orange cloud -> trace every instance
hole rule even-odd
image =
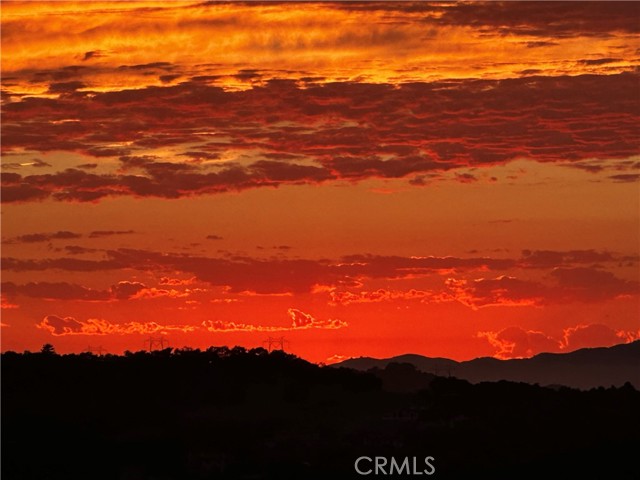
[[[292,323],[288,326],[272,326],[248,324],[230,321],[213,320],[205,320],[199,325],[162,325],[155,322],[128,322],[120,324],[115,324],[103,319],[90,318],[85,321],[79,320],[73,317],[62,317],[55,315],[47,315],[41,322],[37,324],[37,328],[49,331],[53,336],[78,335],[103,335],[114,334],[119,335],[165,333],[175,331],[190,333],[199,331],[218,332],[270,332],[312,329],[340,329],[348,326],[347,322],[335,319],[319,320],[308,314],[296,309],[291,308],[287,311]]]
[[[19,86],[14,94],[48,95],[66,92],[51,87],[51,83],[76,83],[79,90],[98,91],[166,85],[193,78],[235,90],[263,84],[274,77],[300,78],[303,83],[330,82],[346,78],[353,81],[363,78],[377,83],[393,81],[410,82],[433,78],[506,78],[534,72],[544,74],[620,72],[631,69],[638,11],[632,2],[590,2],[584,6],[555,2],[552,9],[540,2],[473,2],[466,4],[392,2],[388,5],[344,2],[316,4],[312,10],[300,5],[283,3],[155,2],[118,2],[6,2],[2,15],[3,73]],[[203,58],[216,58],[215,64],[194,60],[193,51]],[[179,48],[188,37],[190,49]],[[617,59],[608,54],[615,47]]]
[[[538,306],[550,304],[578,302],[588,303],[614,300],[636,296],[640,293],[640,283],[619,278],[611,272],[593,267],[576,267],[572,268],[555,268],[548,274],[554,283],[548,284],[503,275],[492,279],[480,278],[469,281],[451,278],[447,279],[446,284],[450,298],[474,309],[493,306]]]
[[[496,349],[494,357],[499,359],[526,358],[544,352],[558,353],[572,351],[583,348],[610,346],[622,343],[630,343],[640,338],[640,331],[632,331],[616,330],[608,326],[600,324],[582,324],[574,327],[570,327],[563,330],[563,337],[558,339],[539,331],[527,330],[514,326],[506,328],[500,331],[485,331],[477,333],[477,337],[485,339]]]
[[[12,298],[21,295],[33,298],[40,298],[50,300],[70,300],[93,301],[107,301],[111,299],[111,293],[107,291],[97,290],[77,285],[64,282],[32,282],[22,285],[18,285],[11,282],[3,282],[2,287],[3,293]]]
[[[3,202],[38,201],[47,198],[61,201],[92,202],[119,196],[177,198],[284,185],[318,184],[339,180],[357,181],[373,178],[412,178],[454,170],[463,171],[456,178],[465,182],[472,179],[467,169],[503,164],[524,157],[546,162],[577,163],[594,158],[625,159],[640,153],[640,108],[634,96],[638,79],[634,73],[614,75],[547,78],[406,83],[401,85],[346,82],[303,88],[292,81],[271,81],[261,87],[239,92],[227,91],[192,80],[174,86],[89,94],[83,93],[43,99],[27,98],[5,105],[2,146],[7,153],[67,151],[95,157],[103,168],[96,172],[78,168],[39,168],[37,172],[3,172]],[[189,117],[189,128],[162,119]],[[636,175],[633,165],[617,175]],[[227,140],[222,143],[211,141],[211,132]],[[170,148],[176,153],[169,158],[161,151]],[[79,120],[72,125],[63,122],[71,116]],[[217,160],[193,162],[193,156]],[[326,104],[327,96],[337,98],[336,103]],[[474,116],[463,114],[473,104]],[[352,108],[367,98],[361,108]],[[463,112],[452,117],[450,111]],[[274,111],[273,98],[279,102]]]
[[[333,290],[329,292],[331,304],[338,304],[344,306],[355,303],[366,303],[383,302],[401,300],[424,300],[432,297],[434,293],[413,289],[406,291],[379,289],[375,291],[363,291],[354,293],[346,291],[337,291]]]
[[[191,285],[196,282],[196,278],[192,277],[188,279],[176,279],[167,277],[163,277],[158,281],[159,285],[164,286],[172,286]]]
[[[583,348],[610,346],[622,343],[628,343],[637,340],[640,336],[640,331],[634,332],[613,329],[607,325],[599,324],[581,324],[574,327],[570,327],[563,330],[563,337],[561,341],[561,348],[564,350],[573,350]]]
[[[14,309],[19,308],[19,305],[9,302],[3,293],[1,297],[0,298],[0,308],[3,309]]]
[[[202,327],[209,332],[234,332],[241,331],[248,332],[279,331],[288,330],[288,327],[269,326],[255,325],[235,322],[218,320],[213,321],[211,320],[206,320],[202,322]]]
[[[638,261],[637,256],[590,251],[530,253],[523,258],[460,257],[351,255],[335,260],[321,260],[278,258],[269,259],[238,256],[220,258],[132,249],[106,250],[106,260],[89,260],[65,257],[59,258],[29,259],[6,257],[2,259],[3,269],[19,272],[54,270],[89,272],[128,269],[160,275],[169,270],[189,276],[190,280],[172,280],[162,276],[160,286],[177,286],[198,281],[227,288],[227,293],[248,296],[265,295],[288,296],[306,292],[329,293],[332,303],[339,304],[374,302],[421,298],[438,302],[455,300],[474,309],[489,306],[527,306],[560,303],[605,301],[639,295],[640,285],[637,281],[621,279],[603,267],[583,267],[598,259],[598,264],[608,263],[610,268],[621,262],[632,265]],[[4,292],[45,298],[92,300],[168,297],[177,298],[204,291],[196,288],[182,290],[151,287],[139,282],[121,281],[106,291],[89,289],[77,285],[43,282],[25,285],[3,284]],[[360,288],[367,279],[421,279],[445,274],[479,271],[502,271],[520,269],[526,273],[530,268],[551,270],[543,282],[503,275],[493,278],[462,279],[448,278],[443,292],[435,292],[416,289],[405,291],[384,289],[355,292],[343,289]]]
[[[18,285],[11,282],[2,283],[3,293],[11,297],[21,295],[33,298],[39,298],[49,300],[70,300],[94,302],[120,300],[156,299],[161,297],[172,298],[185,298],[197,293],[205,292],[205,289],[194,288],[181,291],[174,289],[161,289],[153,287],[148,287],[142,283],[138,282],[121,281],[111,286],[109,290],[97,290],[64,282],[32,282],[22,285]]]
[[[7,239],[2,242],[10,244],[15,243],[26,243],[49,242],[53,240],[62,240],[77,239],[82,237],[82,234],[66,231],[57,231],[59,232],[47,233],[37,233],[21,235],[14,238]]]
[[[131,298],[134,299],[151,299],[163,297],[172,298],[183,298],[188,297],[194,293],[205,291],[201,289],[187,289],[183,292],[173,289],[168,290],[166,289],[160,289],[151,287],[153,288],[144,288],[135,293]]]
[[[337,329],[349,326],[346,322],[336,319],[318,320],[311,315],[294,308],[288,308],[288,314],[292,321],[292,329],[308,329],[312,328],[333,329]]]
[[[447,293],[451,298],[475,310],[482,307],[499,306],[533,306],[541,304],[548,293],[547,289],[540,284],[503,275],[493,279],[458,280],[453,278],[447,279],[445,283],[448,289]]]
[[[350,358],[352,358],[347,356],[336,354],[327,358],[324,363],[327,365],[329,365],[341,362]]]
[[[560,350],[560,343],[556,340],[539,331],[525,330],[519,327],[510,327],[498,332],[485,331],[477,333],[478,338],[485,338],[496,350],[494,357],[499,359],[522,358],[530,357],[541,352],[552,352]]]
[[[161,325],[154,322],[128,322],[121,324],[114,324],[106,320],[100,319],[89,319],[85,321],[77,320],[72,317],[61,317],[54,315],[47,315],[36,327],[42,329],[47,330],[54,336],[77,335],[103,335],[114,334],[118,335],[133,334],[141,334],[164,333],[173,331],[188,332],[193,332],[197,330],[197,327],[189,325]]]
[[[348,326],[347,322],[338,319],[318,320],[311,315],[290,307],[288,314],[291,319],[291,325],[287,326],[273,326],[257,325],[223,321],[218,320],[214,321],[208,320],[203,322],[202,325],[207,331],[214,332],[237,331],[260,332],[271,332],[286,331],[306,329],[336,329],[343,328]]]

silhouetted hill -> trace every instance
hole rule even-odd
[[[392,363],[410,363],[419,370],[437,375],[452,376],[474,382],[506,380],[544,385],[561,385],[575,388],[586,389],[599,387],[620,386],[628,382],[640,389],[640,340],[631,343],[599,348],[587,348],[564,354],[543,353],[527,359],[499,360],[487,357],[461,362],[443,358],[433,358],[412,354],[402,355],[386,359],[377,359],[366,357],[349,359],[334,365],[364,371],[374,368],[383,368]]]
[[[343,367],[350,368],[361,371],[367,371],[373,368],[384,368],[391,363],[407,363],[413,365],[420,371],[437,375],[448,376],[449,372],[453,372],[460,364],[460,362],[445,358],[437,357],[428,357],[416,354],[405,354],[385,359],[378,359],[370,357],[362,357],[350,359],[331,365],[335,367]]]
[[[353,470],[357,457],[414,458],[435,457],[435,479],[489,478],[494,479],[597,478],[638,479],[640,471],[635,452],[640,441],[640,393],[627,383],[624,387],[583,391],[564,388],[553,389],[506,381],[476,384],[422,372],[409,363],[396,363],[365,373],[350,369],[318,366],[282,352],[213,346],[205,351],[187,349],[129,353],[122,356],[56,355],[50,347],[39,353],[2,353],[2,480],[107,480],[302,479],[306,480],[363,478]],[[387,477],[405,478],[406,474]]]

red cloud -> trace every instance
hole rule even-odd
[[[555,268],[550,275],[556,282],[552,284],[545,284],[534,281],[522,280],[514,277],[502,276],[492,279],[481,278],[469,281],[449,278],[446,282],[450,297],[474,309],[489,306],[516,306],[541,305],[558,303],[581,302],[587,303],[601,301],[615,300],[640,294],[640,282],[621,279],[610,272],[591,267],[577,267],[575,268]]]
[[[21,235],[11,239],[6,240],[4,243],[28,243],[45,242],[53,240],[66,239],[75,239],[80,238],[83,236],[77,233],[66,231],[59,231],[52,233],[38,233]]]
[[[27,259],[5,258],[1,261],[3,270],[23,271],[39,271],[51,269],[58,269],[66,271],[79,271],[86,272],[110,270],[125,268],[125,264],[112,260],[89,260],[66,258],[35,260]]]
[[[433,28],[442,25],[479,28],[486,36],[490,31],[498,36],[515,35],[565,38],[586,35],[608,36],[616,32],[637,33],[639,28],[636,20],[640,14],[640,7],[634,2],[589,2],[578,6],[572,1],[559,1],[551,3],[536,1],[538,2],[464,2],[437,3],[425,2],[342,2],[330,4],[331,8],[353,11],[382,11],[386,22],[405,22],[413,18]],[[535,41],[533,46],[556,45],[556,43],[547,41]]]
[[[0,308],[3,309],[12,309],[19,308],[19,305],[9,302],[5,296],[4,292],[0,298]]]
[[[149,334],[175,331],[188,332],[196,331],[197,327],[189,325],[161,325],[154,322],[129,322],[122,324],[114,324],[106,320],[100,319],[89,319],[85,321],[81,321],[71,317],[61,317],[54,315],[48,315],[36,326],[41,329],[48,330],[53,336],[78,335],[102,335],[115,334],[119,335],[130,334]]]
[[[560,343],[556,340],[538,331],[524,330],[519,327],[510,327],[498,332],[478,332],[477,337],[484,338],[497,350],[493,357],[501,359],[522,358],[530,357],[541,352],[556,352],[560,350]]]
[[[610,35],[614,32],[638,33],[639,29],[637,19],[640,14],[640,7],[634,2],[589,2],[578,5],[570,1],[550,3],[543,2],[487,2],[455,3],[442,7],[443,14],[431,22],[443,24],[478,27],[482,26],[489,27],[498,35],[510,35],[517,34],[531,36],[553,37],[557,38],[587,35]],[[401,5],[398,10],[402,11]]]
[[[168,290],[151,287],[152,288],[144,288],[135,293],[131,298],[134,299],[149,299],[165,297],[168,298],[183,298],[188,297],[194,293],[203,291],[205,290],[199,289],[187,289],[184,291],[180,291],[173,289]]]
[[[530,330],[525,330],[519,327],[509,327],[497,332],[490,331],[478,332],[477,337],[486,339],[496,350],[494,357],[499,359],[526,358],[544,352],[556,353],[576,350],[581,348],[598,347],[606,347],[622,343],[627,343],[637,340],[640,336],[640,331],[633,332],[613,329],[605,325],[597,324],[589,324],[566,328],[562,339],[557,339],[542,332]]]
[[[221,321],[205,321],[201,324],[207,331],[214,332],[236,331],[259,332],[275,332],[308,329],[340,329],[348,326],[347,322],[335,319],[323,320],[318,320],[309,314],[296,309],[290,308],[288,312],[292,322],[290,326],[273,326],[257,325],[233,322]]]
[[[103,319],[89,319],[83,322],[72,317],[61,317],[54,315],[48,315],[36,326],[41,329],[48,330],[53,336],[78,335],[104,335],[115,334],[119,335],[165,333],[173,331],[188,332],[194,332],[204,329],[210,331],[260,330],[260,327],[222,322],[203,322],[202,326],[192,325],[161,325],[155,322],[128,322],[121,324],[115,324]]]
[[[636,332],[630,332],[619,330],[615,330],[608,326],[601,324],[590,324],[586,325],[579,325],[564,329],[561,347],[564,350],[573,350],[583,348],[609,346],[615,345],[621,343],[627,343],[637,340],[640,336],[640,330]]]
[[[542,285],[535,282],[520,280],[513,277],[502,276],[492,279],[458,280],[451,278],[447,279],[446,284],[452,299],[456,300],[463,304],[475,309],[488,306],[529,306],[542,304],[550,293],[549,289]]]
[[[20,295],[37,298],[47,299],[64,300],[101,301],[109,300],[111,297],[110,292],[91,289],[78,285],[61,282],[52,283],[50,282],[31,282],[24,285],[17,285],[11,282],[4,282],[2,285],[3,294],[13,297]]]
[[[288,313],[292,321],[292,329],[313,329],[317,328],[326,329],[339,329],[347,326],[347,323],[341,320],[336,319],[318,320],[311,315],[294,308],[288,309]]]
[[[481,270],[505,269],[516,264],[513,260],[482,258],[371,256],[357,255],[345,257],[338,261],[294,259],[273,259],[265,260],[246,257],[235,257],[231,259],[196,257],[173,254],[162,254],[148,251],[121,249],[107,252],[110,257],[118,264],[128,265],[128,268],[146,270],[152,265],[155,270],[168,269],[195,275],[198,280],[221,286],[229,286],[231,293],[250,292],[263,294],[299,293],[312,291],[315,285],[328,285],[351,284],[358,278],[403,278],[436,273],[442,270],[460,269]]]
[[[327,365],[329,365],[341,362],[353,357],[344,356],[344,355],[335,354],[327,358],[324,363]]]
[[[600,252],[593,250],[554,251],[544,250],[533,251],[529,250],[522,250],[523,257],[520,262],[521,267],[542,268],[549,268],[565,266],[574,264],[610,262],[619,260],[619,257],[609,252]]]
[[[122,281],[117,284],[111,286],[109,290],[97,290],[63,282],[33,282],[22,285],[17,285],[11,282],[2,283],[3,295],[13,298],[20,295],[35,298],[50,300],[102,301],[157,298],[161,297],[176,298],[188,297],[194,293],[204,291],[200,289],[187,289],[180,291],[173,289],[161,289],[153,287],[147,287],[144,283],[136,282]]]
[[[629,281],[618,278],[610,272],[593,268],[578,267],[576,268],[559,268],[555,269],[551,272],[551,276],[557,279],[562,296],[570,300],[593,301],[612,299],[628,296],[637,295],[640,293],[640,283],[636,281]]]
[[[331,304],[338,304],[344,306],[355,303],[367,303],[391,301],[404,300],[422,300],[432,298],[433,294],[429,292],[412,289],[407,291],[401,291],[393,290],[379,289],[375,291],[363,291],[354,293],[346,291],[338,291],[332,290],[329,292]]]
[[[177,279],[166,277],[162,277],[158,283],[163,286],[174,286],[191,285],[196,282],[196,278],[192,277],[188,279]]]
[[[124,235],[137,233],[132,230],[101,230],[99,231],[93,231],[89,234],[89,238],[98,238],[111,236],[118,235]]]
[[[575,301],[598,301],[638,294],[640,288],[638,282],[623,280],[604,270],[593,267],[570,267],[595,259],[612,263],[621,261],[636,262],[638,258],[587,251],[559,252],[544,255],[530,254],[521,259],[501,259],[485,257],[443,257],[350,255],[337,260],[314,260],[281,258],[259,259],[248,257],[216,258],[130,249],[106,250],[107,260],[90,260],[67,258],[33,260],[29,259],[3,258],[3,269],[20,272],[54,269],[93,272],[120,269],[127,269],[153,273],[158,276],[176,272],[211,285],[228,287],[230,293],[291,294],[316,291],[320,284],[328,289],[360,287],[364,279],[405,279],[457,272],[486,271],[503,271],[520,267],[552,268],[547,258],[553,258],[567,267],[555,269],[549,276],[554,281],[545,284],[503,275],[498,278],[469,280],[451,279],[447,281],[447,295],[475,308],[490,305],[526,305]],[[111,292],[115,298],[131,298],[148,286],[137,282],[123,282],[112,287]],[[176,296],[169,289],[148,293]],[[369,300],[376,295],[368,293]],[[177,284],[163,283],[168,286]]]
[[[394,256],[352,255],[343,258],[337,266],[342,273],[352,276],[362,276],[370,278],[398,278],[424,275],[455,270],[505,270],[515,266],[515,261],[508,259],[479,258],[439,257],[429,256],[425,257],[417,256],[408,257]]]
[[[143,283],[137,282],[122,281],[117,284],[112,286],[111,287],[111,292],[116,299],[122,300],[131,298],[147,287]]]
[[[58,150],[79,152],[96,157],[121,156],[121,166],[106,173],[90,173],[76,168],[35,175],[3,174],[3,201],[32,201],[48,197],[65,201],[95,201],[108,196],[131,196],[172,198],[286,184],[319,183],[335,179],[396,178],[475,166],[501,164],[523,156],[542,161],[577,162],[593,158],[627,158],[640,152],[640,106],[636,94],[638,75],[627,73],[617,75],[595,76],[532,77],[497,81],[477,80],[391,85],[344,82],[300,88],[294,81],[271,81],[263,86],[243,91],[226,91],[190,80],[173,86],[45,99],[28,97],[5,105],[2,139],[4,150],[51,151]],[[172,147],[183,157],[193,153],[194,145],[204,154],[217,156],[223,152],[250,150],[253,160],[209,163],[172,162],[136,155],[150,147]],[[220,144],[197,132],[214,130],[229,141]],[[72,126],[63,121],[68,118],[79,118]],[[459,180],[471,180],[470,174],[461,173]],[[165,121],[168,117],[181,119],[180,124]],[[118,149],[107,146],[115,143],[129,145]],[[278,98],[278,108],[274,109],[273,99]]]
[[[275,331],[286,330],[286,327],[261,326],[241,323],[217,320],[214,321],[206,320],[201,323],[203,328],[210,332],[219,332],[242,331],[247,331],[251,332],[258,331]]]
[[[244,331],[249,332],[272,332],[311,329],[339,329],[349,326],[346,322],[337,319],[319,320],[308,314],[296,309],[291,308],[287,311],[291,319],[291,325],[276,326],[258,325],[216,320],[216,321],[207,320],[198,325],[162,325],[155,322],[127,322],[120,324],[114,324],[107,320],[91,318],[85,321],[78,320],[73,317],[62,317],[54,315],[47,315],[36,327],[46,330],[55,336],[76,335],[104,335],[115,334],[119,335],[138,334],[167,333],[173,331],[178,331],[186,333],[199,331],[218,332]]]

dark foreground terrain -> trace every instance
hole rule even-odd
[[[415,456],[423,469],[425,456],[434,456],[435,474],[417,478],[594,479],[640,479],[637,451],[640,440],[640,393],[628,383],[622,387],[584,391],[505,382],[471,384],[466,381],[423,373],[408,364],[393,363],[366,373],[343,368],[320,367],[282,352],[221,348],[129,353],[124,356],[57,355],[52,352],[2,355],[2,479],[271,479],[412,478],[414,474],[357,476],[353,462],[360,456],[394,458],[399,462]]]

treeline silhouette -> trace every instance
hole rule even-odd
[[[462,380],[423,373],[410,364],[395,363],[365,372],[315,365],[287,353],[262,349],[215,347],[202,351],[187,348],[97,356],[90,353],[59,355],[48,345],[38,353],[2,353],[2,479],[15,479],[328,479],[363,478],[354,471],[354,461],[360,456],[396,458],[434,456],[436,472],[432,478],[640,478],[636,456],[640,438],[640,392],[627,383],[624,387],[583,391],[507,382],[471,384]]]

